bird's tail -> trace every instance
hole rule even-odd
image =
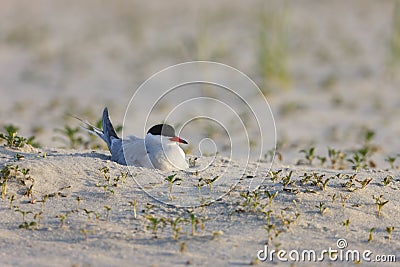
[[[107,106],[103,111],[102,120],[102,128],[104,129],[100,129],[93,125],[77,117],[74,117],[83,123],[83,128],[87,131],[93,134],[95,134],[105,141],[109,149],[111,149],[111,144],[112,140],[111,138],[119,139],[118,135],[117,135],[109,117],[108,110]]]

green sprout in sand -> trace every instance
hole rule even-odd
[[[171,175],[164,179],[164,180],[168,182],[169,186],[169,199],[171,200],[173,199],[172,194],[172,188],[173,184],[177,182],[183,180],[174,176],[176,176],[176,174],[173,174]]]
[[[389,202],[389,200],[386,200],[386,201],[382,199],[383,195],[381,195],[377,197],[373,196],[375,195],[372,196],[375,201],[375,203],[377,207],[377,213],[379,218],[381,215],[381,210],[383,206]]]
[[[370,228],[369,231],[369,235],[368,242],[371,242],[373,239],[373,232],[377,229],[374,227],[372,228]]]

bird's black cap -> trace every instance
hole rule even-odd
[[[170,125],[166,124],[159,124],[150,128],[147,133],[149,133],[153,135],[160,135],[170,137],[174,137],[176,136],[174,128]]]

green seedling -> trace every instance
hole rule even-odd
[[[210,178],[205,178],[203,179],[208,186],[209,186],[210,190],[212,190],[213,183],[220,177],[218,176],[213,177],[215,178],[208,179]]]
[[[88,220],[91,221],[91,214],[94,214],[97,220],[98,217],[94,211],[86,210],[88,209],[83,209],[83,210],[87,216]]]
[[[107,205],[103,207],[106,209],[106,222],[110,221],[109,220],[109,215],[111,208]]]
[[[269,200],[269,206],[272,206],[273,201],[276,196],[278,195],[278,191],[277,191],[274,193],[270,193],[269,191],[265,191],[266,194]]]
[[[367,128],[366,130],[365,128],[364,137],[364,142],[366,146],[369,146],[372,140],[375,136],[375,131]]]
[[[54,131],[59,133],[63,135],[64,137],[56,137],[53,139],[62,141],[64,143],[70,147],[68,148],[74,149],[79,148],[77,147],[83,145],[83,141],[82,137],[77,137],[77,135],[80,131],[82,129],[78,126],[74,128],[71,127],[65,124],[64,129],[55,129]]]
[[[10,210],[12,210],[13,206],[13,201],[15,200],[15,196],[16,195],[12,194],[9,196],[10,204]]]
[[[41,212],[34,214],[34,220],[36,220],[39,225],[42,219],[43,211],[39,211]]]
[[[312,163],[315,157],[315,149],[316,148],[312,147],[307,150],[304,149],[300,150],[300,153],[304,153],[305,158],[308,162],[308,165],[312,165]]]
[[[191,224],[192,234],[193,236],[197,235],[197,228],[200,222],[200,219],[193,213],[191,213],[190,216],[190,220]]]
[[[347,179],[347,181],[346,182],[341,184],[342,186],[343,187],[347,189],[348,191],[352,192],[358,189],[355,185],[354,180],[355,182],[355,178],[357,174],[352,174],[354,175],[345,175],[345,179]]]
[[[48,193],[47,195],[46,193],[42,198],[41,203],[42,201],[42,205],[41,209],[42,213],[44,210],[45,204],[47,201],[49,197]]]
[[[330,161],[331,167],[331,168],[335,169],[336,168],[342,168],[343,164],[343,161],[345,157],[345,153],[339,150],[335,150],[334,148],[328,147],[328,157]]]
[[[393,169],[395,168],[394,164],[397,158],[397,157],[398,156],[394,157],[389,156],[385,158],[385,162],[386,161],[390,164],[390,168]]]
[[[157,236],[158,230],[159,228],[163,229],[165,226],[166,222],[165,218],[157,218],[152,216],[148,216],[147,219],[150,223],[151,224],[146,227],[151,230],[154,238],[158,238],[158,234]]]
[[[354,181],[357,181],[361,186],[360,190],[361,188],[361,190],[366,188],[366,186],[370,184],[370,182],[374,179],[372,178],[367,178],[363,180],[354,179],[356,180]]]
[[[4,128],[7,133],[6,134],[2,133],[0,133],[0,141],[1,139],[5,141],[6,141],[6,145],[9,147],[16,148],[24,147],[23,146],[28,143],[28,139],[18,136],[17,133],[19,129],[19,128],[14,126],[10,124],[11,125],[8,125],[4,126]]]
[[[21,171],[22,175],[23,173],[23,178],[26,179],[30,178],[29,173],[30,173],[30,169],[28,168],[23,168]]]
[[[167,219],[167,220],[170,224],[172,231],[172,236],[173,240],[178,240],[179,238],[179,234],[180,234],[182,230],[182,226],[179,225],[184,222],[186,221],[183,218],[179,217],[175,218],[177,219]]]
[[[279,170],[274,172],[275,171],[270,171],[271,181],[274,182],[277,180],[279,180],[279,173],[283,172],[282,171],[282,169]]]
[[[392,226],[388,226],[390,227],[386,227],[386,231],[388,234],[388,240],[392,239],[391,238],[391,235],[394,229],[394,227]]]
[[[7,166],[3,167],[0,173],[0,177],[1,193],[2,200],[7,194],[7,186],[8,180],[12,178],[13,176],[11,172],[14,168],[14,170],[16,169],[15,167],[10,165],[5,165]],[[17,173],[17,171],[14,172]],[[16,176],[16,174],[13,175]]]
[[[317,155],[317,159],[320,161],[320,165],[322,166],[326,163],[327,159],[326,157],[321,156]]]
[[[283,177],[282,178],[282,183],[284,191],[286,189],[287,189],[288,186],[293,185],[294,185],[295,182],[293,181],[291,181],[291,176],[292,178],[293,171],[290,171],[289,174]]]
[[[164,179],[164,180],[168,182],[169,186],[169,199],[171,200],[173,199],[172,194],[172,188],[173,184],[177,182],[183,180],[179,178],[174,177],[177,175],[175,174],[173,174],[171,175]]]
[[[382,199],[383,195],[381,195],[377,197],[373,196],[375,195],[372,196],[375,201],[375,203],[377,207],[377,213],[379,218],[381,215],[381,210],[383,206],[389,202],[389,200],[386,200],[386,201]]]
[[[309,181],[310,183],[310,181],[313,176],[313,175],[306,173],[305,173],[299,177],[303,177],[302,178],[300,181],[301,184],[304,185],[308,183]]]
[[[346,195],[344,195],[340,194],[341,203],[343,208],[345,207],[346,202],[350,197],[350,193]]]
[[[353,164],[352,167],[353,171],[354,169],[356,173],[360,169],[366,169],[368,165],[366,163],[366,159],[364,155],[360,153],[356,152],[357,153],[354,153],[352,158],[347,159],[347,161]]]
[[[26,216],[27,214],[31,214],[34,212],[30,211],[25,211],[18,209],[16,209],[15,212],[17,212],[21,213],[23,221],[24,223],[26,220]]]
[[[110,180],[111,180],[109,173],[110,171],[109,167],[105,166],[101,168],[100,167],[99,172],[103,174],[104,179],[109,185],[111,184]]]
[[[328,207],[325,206],[327,205],[323,202],[319,202],[319,204],[320,205],[314,206],[318,208],[321,215],[323,215],[328,211]]]
[[[24,222],[21,224],[19,226],[20,229],[27,229],[25,230],[32,229],[36,229],[37,227],[37,222],[33,221],[29,223],[28,222]]]
[[[327,195],[332,197],[331,198],[331,200],[332,198],[331,203],[334,203],[337,197],[337,194],[336,193],[332,195]]]
[[[327,188],[328,183],[330,180],[330,178],[328,178],[326,179],[320,183],[318,185],[321,190],[326,191],[326,186]]]
[[[245,198],[245,202],[241,205],[244,206],[246,208],[250,207],[251,211],[256,212],[257,212],[257,208],[260,204],[259,197],[259,192],[255,190],[256,191],[251,191],[241,192],[240,195],[241,196]]]
[[[373,227],[374,228],[370,228],[369,231],[369,235],[368,242],[371,242],[373,239],[373,232],[377,229]]]
[[[27,188],[26,189],[26,190],[23,195],[31,198],[31,203],[33,204],[35,202],[33,198],[33,188],[34,184],[32,184]]]
[[[120,174],[116,176],[118,177],[114,178],[113,186],[116,187],[118,186],[118,182],[121,181],[123,185],[125,183],[128,176],[128,172],[124,172],[120,171]]]
[[[346,230],[347,232],[350,224],[350,219],[348,218],[347,220],[342,222],[342,225],[346,227]]]
[[[64,214],[59,214],[55,217],[59,219],[61,224],[60,223],[60,228],[64,228],[65,224],[65,221],[67,218],[71,213],[72,212],[68,212]]]
[[[1,195],[2,199],[4,199],[7,193],[7,186],[8,178],[0,182],[1,188]]]
[[[393,180],[393,176],[389,175],[388,175],[383,179],[382,183],[384,186],[388,186],[390,183],[394,183]]]

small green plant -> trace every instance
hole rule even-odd
[[[305,158],[308,162],[308,165],[312,165],[312,163],[315,157],[315,148],[313,147],[309,148],[308,150],[304,149],[300,150],[300,153],[304,153]]]
[[[370,243],[373,239],[373,232],[377,229],[373,227],[374,228],[370,228],[369,231],[368,243],[369,241]]]
[[[158,238],[158,230],[159,228],[163,229],[165,227],[166,223],[166,222],[165,218],[159,218],[152,216],[147,216],[146,218],[150,223],[151,224],[146,227],[151,230],[154,238]]]
[[[0,133],[0,141],[1,139],[7,142],[6,143],[6,144],[8,147],[17,148],[23,147],[24,145],[28,143],[28,139],[18,136],[17,133],[19,129],[19,128],[15,126],[10,124],[11,125],[5,125],[4,128],[6,132],[6,134],[2,133]]]
[[[388,175],[383,179],[382,183],[384,186],[388,186],[390,183],[394,183],[393,180],[393,176],[389,175]]]
[[[324,215],[328,210],[328,208],[324,202],[319,202],[319,204],[320,205],[314,206],[318,208],[321,215]]]
[[[346,227],[346,230],[347,232],[350,224],[350,219],[348,218],[347,220],[342,222],[342,225]]]
[[[344,159],[345,157],[345,153],[339,150],[333,149],[335,148],[328,147],[328,156],[331,166],[331,168],[335,169],[339,168],[340,169],[342,168]]]
[[[179,238],[179,234],[180,234],[182,230],[182,226],[179,225],[184,222],[186,220],[180,217],[175,218],[177,219],[167,219],[167,220],[170,224],[172,231],[172,236],[173,240],[178,240]]]
[[[104,179],[110,186],[111,182],[111,178],[109,174],[110,170],[109,167],[105,166],[101,168],[100,167],[99,171],[102,175],[103,174]]]
[[[361,188],[361,190],[366,188],[366,186],[370,184],[370,182],[374,179],[372,178],[367,178],[363,180],[354,179],[356,180],[354,181],[357,181],[361,186],[360,190]]]
[[[392,239],[391,238],[391,235],[395,228],[392,226],[388,226],[390,227],[386,227],[386,231],[388,234],[388,240]]]
[[[64,228],[65,224],[65,222],[67,218],[71,213],[72,212],[68,212],[64,214],[61,213],[56,216],[60,221],[60,228]]]
[[[345,207],[346,202],[350,197],[350,193],[346,195],[344,195],[340,194],[341,204],[344,209]]]
[[[203,180],[209,187],[211,191],[212,189],[213,184],[219,177],[220,176],[215,176],[215,177],[210,179],[208,178],[204,178]]]
[[[282,169],[281,169],[277,171],[270,171],[271,181],[274,182],[279,179],[279,173],[282,172]]]
[[[64,129],[55,129],[54,131],[59,133],[64,137],[55,137],[54,140],[59,140],[63,142],[65,144],[69,146],[69,148],[75,149],[82,145],[83,145],[83,138],[79,136],[79,138],[77,135],[80,131],[81,128],[78,126],[74,128],[67,125],[66,126],[65,124]]]
[[[176,177],[176,174],[173,174],[171,175],[164,179],[164,180],[168,182],[169,188],[169,199],[171,200],[173,199],[172,194],[172,188],[173,184],[177,182],[183,180],[181,179]]]
[[[12,210],[13,206],[13,201],[15,200],[15,196],[16,195],[12,194],[9,196],[10,206],[10,210]]]
[[[26,222],[26,216],[27,214],[31,214],[34,212],[30,211],[25,211],[18,209],[16,209],[15,212],[17,212],[21,213],[23,221],[24,222]]]
[[[389,156],[385,158],[385,162],[386,161],[390,164],[390,168],[393,169],[395,168],[394,164],[397,158],[397,156],[393,157]]]
[[[192,234],[193,236],[197,235],[197,228],[200,223],[200,219],[193,213],[191,213],[190,216],[190,220],[191,224]]]
[[[390,200],[386,200],[386,201],[382,199],[383,195],[382,195],[375,197],[374,195],[372,196],[375,201],[375,205],[377,206],[377,214],[379,218],[381,215],[381,211],[382,207],[388,203],[389,201]]]
[[[269,206],[272,206],[273,201],[276,196],[278,195],[278,191],[277,191],[274,193],[270,193],[269,191],[265,191],[266,194],[269,200]]]
[[[21,224],[19,226],[20,229],[27,229],[25,230],[32,229],[36,229],[37,227],[37,223],[36,221],[26,222],[26,221]]]
[[[109,215],[111,208],[107,205],[103,207],[106,209],[106,222],[109,222]]]
[[[283,186],[283,190],[285,190],[286,192],[286,190],[289,186],[293,186],[295,183],[296,182],[291,180],[293,173],[293,171],[290,171],[288,175],[282,177],[282,181],[281,181]]]
[[[368,165],[367,166],[366,160],[365,153],[363,153],[355,152],[352,158],[347,159],[347,161],[353,164],[352,167],[353,171],[354,169],[356,173],[360,169],[366,169]]]

